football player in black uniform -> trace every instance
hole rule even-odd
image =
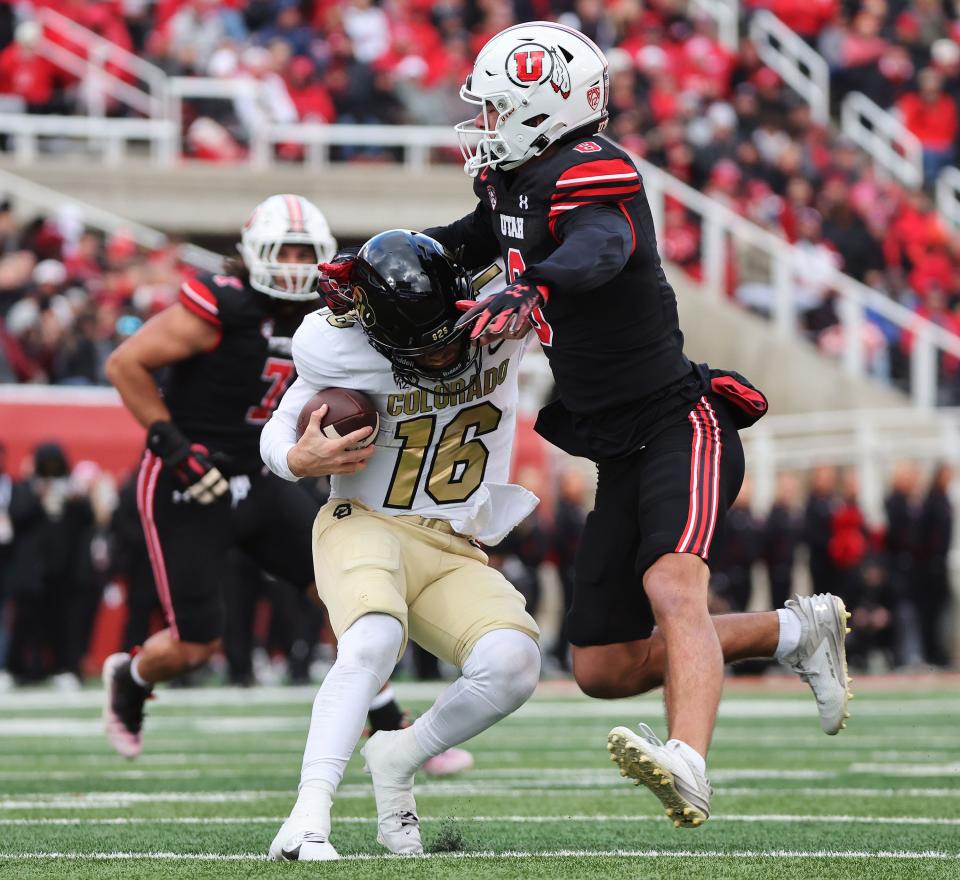
[[[623,772],[654,790],[677,825],[698,826],[709,816],[710,790],[704,767],[722,687],[724,662],[749,657],[777,657],[812,685],[825,732],[836,733],[845,723],[849,693],[844,651],[845,607],[830,594],[791,601],[777,612],[710,617],[707,606],[710,551],[722,532],[725,512],[737,495],[745,468],[739,430],[765,413],[767,400],[742,377],[691,363],[684,354],[674,294],[659,261],[651,214],[636,166],[624,151],[600,136],[607,119],[608,66],[601,50],[581,33],[558,24],[538,22],[507,28],[483,47],[460,96],[480,109],[477,117],[456,126],[478,202],[474,212],[451,225],[425,230],[473,268],[501,256],[510,282],[502,292],[481,303],[467,302],[461,324],[472,323],[472,337],[485,342],[535,327],[554,374],[559,398],[541,411],[536,429],[557,446],[598,463],[599,481],[595,508],[588,518],[577,560],[575,594],[569,621],[576,679],[585,693],[606,698],[627,697],[664,684],[670,741],[663,745],[645,724],[638,734],[622,726],[609,733],[608,748]]]
[[[319,263],[332,259],[337,245],[319,208],[297,195],[274,195],[257,206],[243,228],[239,248],[242,261],[223,274],[201,275],[183,283],[178,302],[149,321],[109,357],[106,372],[129,410],[147,430],[147,445],[138,474],[137,501],[158,592],[169,626],[149,638],[138,652],[113,654],[104,665],[105,698],[104,719],[109,741],[120,754],[133,759],[140,753],[144,703],[155,685],[205,663],[219,646],[224,624],[221,585],[228,548],[239,547],[264,571],[303,589],[313,588],[312,527],[319,505],[306,489],[271,475],[260,460],[260,432],[295,377],[291,340],[304,315],[320,306],[316,289]],[[332,473],[355,473],[374,450],[346,451],[367,429],[324,444]],[[375,729],[394,729],[404,724],[401,711],[386,692],[373,701],[370,724]],[[473,762],[468,753],[441,756],[436,770],[464,769]],[[169,377],[162,392],[151,371],[169,367]]]

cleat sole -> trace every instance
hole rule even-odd
[[[656,766],[649,756],[644,755],[626,736],[631,732],[624,728],[616,728],[608,735],[608,747],[614,760],[619,764],[622,775],[631,778],[636,786],[644,784],[660,801],[664,808],[667,816],[673,818],[675,827],[699,827],[708,817],[699,809],[691,805],[675,788],[673,775],[669,770]]]

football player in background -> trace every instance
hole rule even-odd
[[[145,702],[156,685],[204,664],[219,647],[225,621],[221,590],[229,547],[238,547],[264,571],[305,590],[313,587],[311,530],[318,506],[310,492],[267,473],[259,454],[259,433],[295,376],[290,340],[305,314],[318,308],[317,263],[333,258],[337,245],[320,210],[297,195],[274,195],[256,207],[241,232],[240,261],[233,260],[223,274],[204,274],[183,283],[178,302],[150,320],[110,356],[106,371],[131,413],[147,430],[147,444],[137,480],[137,503],[158,592],[169,626],[146,640],[139,652],[113,654],[104,665],[105,696],[104,719],[109,742],[124,757],[139,755]],[[396,729],[407,723],[387,688],[370,705],[371,729]],[[435,758],[428,770],[440,776],[472,765],[470,754],[458,750]],[[358,465],[346,452],[334,472],[354,470]],[[169,378],[161,391],[152,371],[169,367]]]
[[[578,554],[570,630],[576,679],[586,694],[604,698],[628,697],[664,685],[669,741],[663,745],[645,724],[638,734],[622,726],[611,731],[607,746],[623,772],[653,790],[677,825],[696,826],[708,818],[711,792],[704,768],[723,684],[723,664],[737,659],[774,656],[806,680],[815,694],[823,730],[832,735],[845,725],[849,694],[844,645],[846,611],[841,600],[829,594],[790,600],[780,611],[710,617],[708,610],[709,555],[743,479],[745,459],[737,430],[757,420],[767,409],[766,399],[740,376],[691,363],[684,354],[674,293],[660,265],[651,214],[637,169],[625,151],[599,136],[607,121],[608,63],[599,48],[581,33],[559,24],[539,22],[511,27],[492,38],[481,51],[460,96],[480,109],[476,117],[456,126],[478,203],[473,213],[450,225],[426,230],[472,269],[501,255],[509,271],[507,288],[481,303],[463,303],[466,312],[458,326],[471,326],[471,338],[485,344],[535,327],[555,377],[559,399],[541,410],[536,430],[560,448],[598,463],[599,481],[595,509],[589,515]]]
[[[327,267],[327,301],[340,315],[319,312],[308,316],[293,338],[292,354],[299,376],[262,432],[261,453],[272,471],[289,480],[332,473],[331,497],[314,526],[315,581],[338,639],[338,657],[316,696],[304,755],[298,800],[269,849],[274,859],[322,860],[338,858],[330,840],[332,800],[362,729],[367,704],[387,679],[410,638],[463,672],[409,729],[374,734],[361,750],[374,785],[378,817],[378,841],[394,854],[423,852],[413,791],[414,773],[427,759],[479,733],[518,708],[532,694],[539,676],[538,630],[519,593],[488,561],[476,542],[495,544],[537,505],[534,494],[508,483],[518,400],[518,371],[524,340],[505,340],[481,351],[465,330],[456,330],[457,300],[473,297],[470,278],[434,240],[417,233],[394,229],[371,238],[355,257]],[[326,407],[315,410],[301,439],[295,438],[298,415],[317,389],[348,388],[364,392],[376,403],[381,423],[374,445],[349,453],[319,429]],[[373,428],[364,428],[344,438],[351,445],[370,435]]]

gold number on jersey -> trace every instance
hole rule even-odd
[[[441,433],[426,482],[426,493],[438,504],[464,503],[481,486],[490,451],[479,437],[497,430],[503,413],[488,401],[461,410]],[[397,509],[411,509],[424,467],[426,451],[432,439],[437,417],[432,415],[399,423],[394,436],[404,442],[398,457],[384,506]],[[468,441],[467,436],[472,430],[473,436]]]
[[[403,441],[403,445],[397,459],[384,506],[391,508],[409,509],[412,505],[414,496],[424,467],[426,454],[433,436],[436,416],[430,416],[398,423],[394,437]]]

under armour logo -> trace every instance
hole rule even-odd
[[[520,209],[528,209],[528,197],[525,195],[519,195],[519,205]]]
[[[342,519],[352,514],[352,506],[348,503],[341,503],[336,506],[333,512],[333,516],[338,519]]]

